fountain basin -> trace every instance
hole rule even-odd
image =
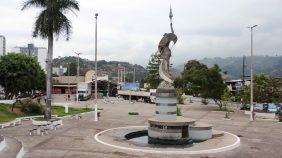
[[[140,137],[135,137],[130,139],[126,139],[125,136],[130,133],[135,132],[141,131],[145,131],[149,128],[146,126],[130,126],[124,127],[114,128],[102,131],[96,134],[94,137],[96,141],[102,144],[113,148],[135,152],[155,153],[162,154],[201,154],[216,153],[230,150],[234,149],[240,145],[240,138],[235,135],[227,132],[221,131],[216,131],[216,136],[213,136],[212,138],[205,141],[197,142],[192,143],[194,144],[184,145],[166,145],[152,144],[148,144],[148,137],[141,133]]]

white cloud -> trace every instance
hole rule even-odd
[[[282,20],[281,11],[282,1],[280,0],[194,0],[177,0],[173,1],[167,0],[107,0],[101,1],[95,0],[80,0],[80,10],[76,16],[69,12],[68,17],[72,20],[73,28],[73,33],[70,41],[66,41],[62,38],[55,42],[54,47],[54,56],[66,56],[75,55],[74,52],[83,52],[82,57],[90,59],[94,59],[94,16],[95,12],[99,12],[98,21],[98,59],[127,61],[143,65],[146,65],[151,54],[157,50],[157,45],[163,34],[169,31],[169,23],[168,14],[170,2],[172,4],[174,15],[174,23],[175,31],[179,38],[178,42],[173,49],[172,60],[174,65],[178,65],[189,59],[194,58],[212,57],[219,56],[223,57],[248,55],[249,51],[249,31],[246,26],[254,24],[259,24],[255,31],[255,53],[261,55],[272,55],[281,54],[282,50]],[[0,17],[1,21],[0,30],[0,34],[6,35],[8,51],[15,46],[23,46],[30,42],[34,43],[38,46],[43,46],[47,47],[47,41],[39,38],[35,39],[31,37],[33,28],[34,19],[40,10],[38,9],[30,9],[23,12],[20,9],[22,4],[22,0],[0,0]]]

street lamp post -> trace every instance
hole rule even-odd
[[[83,54],[81,53],[76,53],[75,51],[75,54],[77,54],[77,79],[76,77],[77,85],[77,95],[76,93],[77,98],[77,102],[79,102],[78,93],[78,89],[79,75],[80,75],[79,70],[80,69],[79,64],[79,55]]]
[[[95,13],[95,120],[93,121],[98,121],[98,114],[97,109],[98,111],[97,98],[97,21],[98,13]]]
[[[251,68],[251,81],[250,88],[251,92],[250,101],[250,112],[251,112],[250,116],[250,120],[253,121],[254,119],[253,103],[253,82],[254,74],[253,70],[254,72],[253,67],[253,28],[254,28],[258,25],[254,25],[247,28],[250,28],[251,34],[251,66],[250,64]]]
[[[70,66],[68,61],[68,69],[67,67],[68,75],[68,101],[71,101],[69,100],[70,98],[70,94],[71,96],[70,89]]]

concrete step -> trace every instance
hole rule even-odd
[[[15,139],[16,138],[8,137],[4,137],[6,142],[6,144],[5,148],[1,151],[0,152],[1,158],[16,158],[18,153],[19,153],[22,147],[22,143]]]

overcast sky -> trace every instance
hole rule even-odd
[[[175,32],[178,37],[178,43],[173,47],[172,58],[172,63],[176,66],[190,59],[201,59],[205,57],[222,57],[250,55],[250,30],[245,27],[255,24],[259,25],[255,30],[255,46],[254,50],[256,55],[282,55],[282,0],[78,0],[80,5],[80,11],[75,15],[69,12],[68,16],[72,22],[73,30],[70,41],[66,41],[62,38],[54,42],[54,57],[63,56],[73,56],[75,52],[82,52],[82,57],[94,60],[94,14],[98,11],[98,59],[126,61],[146,66],[148,62],[150,55],[157,50],[157,46],[164,33],[170,31],[168,14],[171,3],[174,15],[173,20]],[[47,47],[47,41],[39,38],[32,38],[33,25],[36,17],[41,9],[29,9],[25,11],[21,11],[23,0],[0,0],[0,33],[6,37],[7,45],[7,52],[16,46],[24,46],[28,43],[33,43],[37,46],[42,47]]]

